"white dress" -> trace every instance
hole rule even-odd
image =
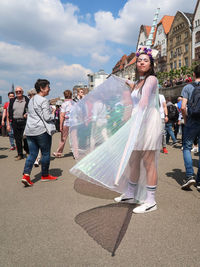
[[[134,90],[131,94],[129,89],[124,80],[112,75],[111,77],[89,94],[80,102],[75,105],[75,109],[71,113],[71,128],[77,127],[79,130],[76,132],[86,131],[86,127],[88,118],[77,120],[79,112],[84,108],[84,103],[90,101],[94,103],[98,99],[106,106],[107,114],[107,128],[108,138],[106,138],[92,150],[86,148],[86,155],[69,171],[80,178],[105,187],[116,192],[123,193],[126,191],[128,182],[130,179],[131,164],[128,163],[133,151],[155,151],[155,159],[156,165],[161,145],[162,135],[158,99],[158,83],[156,77],[150,76],[147,78],[142,90]],[[138,182],[138,192],[135,198],[140,201],[144,200],[146,196],[146,185],[147,181],[146,172],[142,159],[140,167],[140,176]],[[79,147],[79,138],[71,137],[72,152]],[[91,134],[88,130],[88,148],[90,147],[90,140]],[[119,102],[121,108],[119,111],[114,109]],[[118,126],[117,131],[111,131],[117,124]],[[102,133],[96,132],[97,136]],[[75,144],[74,149],[72,144]]]

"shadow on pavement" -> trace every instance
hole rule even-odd
[[[70,152],[66,154],[65,153],[63,157],[65,158],[66,157],[73,157],[73,153],[71,152]]]
[[[9,149],[5,147],[0,147],[0,151],[4,151]]]
[[[135,205],[121,204],[109,204],[109,205],[98,207],[92,209],[79,214],[75,218],[75,222],[83,228],[88,234],[91,237],[100,245],[114,256],[116,251],[120,244],[125,234],[131,219],[132,215],[132,210]]]
[[[191,160],[193,161],[193,166],[197,168],[198,168],[199,161],[200,160],[196,159]],[[198,155],[197,154],[197,156],[198,156]]]
[[[0,155],[0,159],[3,159],[9,157],[6,155]]]
[[[74,183],[74,190],[79,193],[83,195],[89,196],[102,199],[113,199],[120,194],[114,192],[102,187],[91,183],[80,179],[76,179]]]
[[[54,168],[56,169],[51,169],[49,170],[49,174],[53,176],[60,177],[62,174],[63,172],[64,171],[58,168]],[[41,172],[36,175],[35,174],[35,178],[31,181],[34,183],[39,182],[37,181],[41,180]]]
[[[185,172],[184,172],[180,169],[173,169],[172,172],[168,172],[167,171],[166,176],[173,178],[179,185],[182,185],[184,183],[184,179],[186,176]]]

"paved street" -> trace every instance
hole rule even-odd
[[[139,215],[132,214],[132,206],[119,204],[114,204],[113,199],[117,194],[77,179],[69,173],[69,169],[74,165],[68,144],[65,149],[65,157],[60,159],[52,158],[50,170],[52,174],[59,176],[58,181],[45,183],[40,181],[40,168],[34,168],[31,176],[35,183],[32,188],[24,188],[21,182],[24,160],[18,162],[14,161],[16,151],[9,151],[9,145],[8,138],[0,137],[0,263],[1,267],[14,266],[26,267],[33,266],[39,267],[54,266],[135,266],[149,266],[185,266],[189,267],[199,266],[200,228],[200,195],[193,186],[191,191],[181,191],[180,185],[184,176],[184,169],[181,148],[169,148],[169,155],[162,154],[159,163],[159,183],[157,195],[158,211],[147,214]],[[53,144],[52,153],[56,149],[59,139],[59,134],[55,134],[53,138]],[[197,166],[197,158],[195,154],[193,163]]]

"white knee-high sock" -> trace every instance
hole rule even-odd
[[[147,196],[145,202],[147,202],[151,204],[154,204],[155,202],[155,194],[157,186],[157,185],[153,186],[147,186]]]
[[[136,189],[137,191],[137,186],[138,184],[133,182],[129,180],[128,183],[128,185],[126,193],[126,197],[134,198],[135,197]]]

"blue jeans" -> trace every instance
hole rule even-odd
[[[191,119],[188,119],[188,120],[185,126],[184,126],[183,145],[183,154],[184,162],[186,170],[186,176],[188,177],[194,175],[193,164],[192,160],[191,151],[195,138],[198,137],[198,145],[200,149],[200,121],[196,121]],[[197,178],[197,182],[200,182],[200,156],[199,158],[198,167]]]
[[[177,141],[175,137],[174,133],[172,129],[172,123],[166,123],[165,127],[167,135],[166,133],[166,142],[169,143],[169,141],[170,135],[173,141],[174,144],[176,141]]]
[[[12,124],[10,121],[10,129],[11,129],[9,133],[8,131],[9,139],[11,147],[15,147],[14,136],[13,127],[12,129]]]
[[[27,136],[27,140],[29,148],[29,153],[30,153],[26,160],[23,174],[29,174],[29,176],[31,172],[35,161],[38,155],[39,150],[40,148],[42,156],[41,160],[41,164],[42,176],[47,176],[49,173],[50,157],[51,145],[52,141],[52,137],[48,134],[46,132],[42,134],[37,136]]]

